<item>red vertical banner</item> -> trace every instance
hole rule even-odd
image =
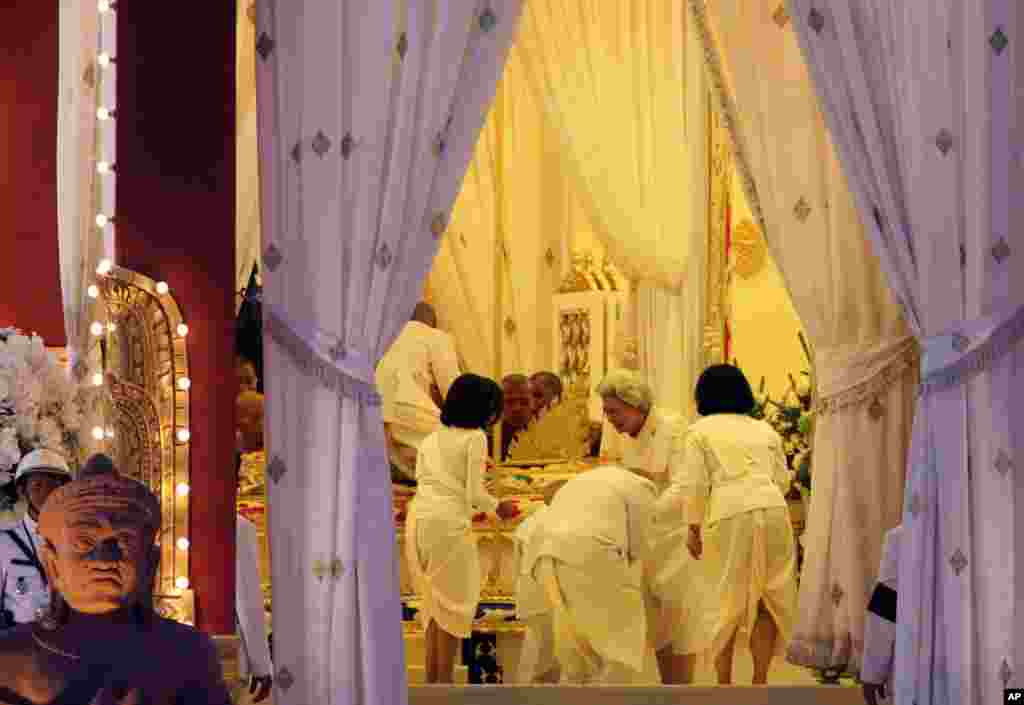
[[[728,271],[729,262],[731,253],[731,227],[732,225],[731,198],[727,196],[725,207],[725,234],[724,238],[725,246],[725,253],[726,271]],[[731,349],[731,333],[729,320],[727,315],[723,317],[723,344],[724,362],[729,364]],[[725,281],[729,282],[728,276]]]

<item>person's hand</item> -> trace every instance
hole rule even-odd
[[[251,676],[249,691],[253,696],[252,700],[255,704],[266,699],[272,690],[273,678],[270,674],[265,676]]]
[[[496,513],[499,518],[503,520],[508,520],[517,516],[519,512],[517,504],[512,500],[504,500],[499,503],[496,510]]]
[[[863,696],[867,705],[876,705],[887,697],[885,684],[862,683]]]
[[[700,559],[702,554],[702,538],[699,528],[691,526],[687,542],[687,546],[694,559]]]

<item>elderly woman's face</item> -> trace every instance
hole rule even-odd
[[[605,417],[609,422],[619,433],[631,436],[635,436],[639,434],[646,420],[647,413],[630,405],[615,397],[604,397],[603,402],[603,409]]]
[[[83,511],[69,518],[60,543],[53,558],[54,584],[71,607],[81,613],[104,614],[132,604],[137,601],[150,567],[152,539],[145,527],[130,512],[110,511]]]

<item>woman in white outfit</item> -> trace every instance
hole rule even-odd
[[[731,683],[734,650],[738,634],[749,640],[754,663],[753,684],[765,684],[773,655],[783,655],[790,634],[796,606],[795,547],[792,526],[784,496],[792,483],[792,474],[787,468],[781,438],[768,423],[750,417],[755,403],[751,387],[740,369],[729,365],[715,365],[703,371],[696,388],[697,411],[703,418],[690,426],[685,442],[685,462],[656,507],[657,513],[681,512],[689,528],[688,544],[694,557],[707,560],[708,573],[721,604],[711,649],[721,685]]]
[[[467,373],[457,378],[450,388],[442,409],[442,427],[425,438],[419,449],[416,468],[418,483],[417,493],[410,505],[406,527],[407,560],[421,601],[419,617],[426,631],[426,679],[428,683],[452,683],[456,651],[460,639],[469,637],[480,597],[481,575],[477,545],[472,529],[472,516],[479,511],[496,512],[500,518],[510,518],[515,512],[514,502],[499,502],[486,491],[483,478],[487,467],[487,438],[484,430],[498,420],[502,406],[502,391],[494,381]]]
[[[688,527],[676,513],[657,518],[649,529],[650,550],[644,566],[645,595],[651,644],[656,654],[662,684],[691,684],[694,679],[698,655],[707,650],[717,619],[717,602],[709,592],[703,565],[691,556],[687,547]],[[621,437],[618,441],[621,451],[621,464],[651,479],[660,494],[669,486],[670,478],[680,474],[684,468],[685,426],[680,415],[653,405],[653,395],[649,386],[637,373],[627,370],[615,370],[608,374],[596,390],[602,399],[605,416]]]

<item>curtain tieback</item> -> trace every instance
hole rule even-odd
[[[912,335],[877,342],[869,346],[826,348],[819,351],[815,360],[820,396],[817,406],[818,413],[829,414],[848,407],[861,405],[872,401],[891,387],[894,382],[918,366],[917,343]]]
[[[958,386],[984,371],[1010,351],[1024,336],[1024,303],[969,321],[963,321],[942,333],[925,338],[922,344],[923,354],[921,395],[933,392]]]
[[[370,405],[379,405],[381,401],[374,384],[375,363],[367,353],[343,346],[337,337],[311,325],[296,322],[289,319],[275,307],[264,302],[264,324],[270,336],[291,358],[295,365],[308,375],[314,377],[326,387],[348,398]]]

